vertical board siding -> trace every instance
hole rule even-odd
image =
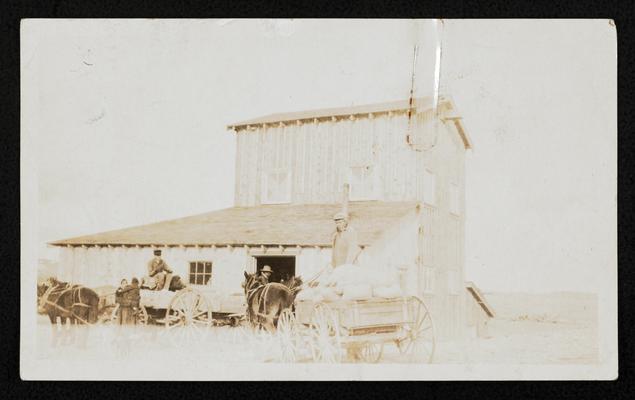
[[[242,130],[237,133],[236,192],[236,205],[241,206],[261,204],[261,186],[264,173],[275,170],[291,172],[292,202],[297,204],[308,203],[329,203],[341,201],[342,186],[349,176],[351,166],[372,166],[375,182],[375,200],[394,201],[421,200],[423,191],[422,167],[427,164],[433,166],[436,174],[450,168],[447,173],[463,187],[462,175],[457,160],[462,153],[461,149],[441,152],[434,146],[427,152],[418,141],[433,142],[448,134],[448,127],[440,123],[437,138],[419,139],[433,135],[429,132],[434,124],[418,122],[421,116],[416,115],[410,125],[406,114],[399,113],[389,116],[385,114],[372,117],[318,121],[290,122]],[[416,145],[410,146],[405,138],[409,131]],[[427,129],[425,134],[419,133],[423,129]]]

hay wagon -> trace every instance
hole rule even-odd
[[[198,326],[217,324],[229,324],[233,326],[237,325],[244,316],[245,306],[243,293],[223,293],[208,290],[206,287],[196,288],[189,286],[178,291],[140,289],[140,306],[136,314],[137,324],[144,325],[151,323],[164,325],[168,328],[193,325]],[[114,293],[108,301],[111,310],[108,314],[108,321],[115,323],[118,318],[119,305],[114,303]]]
[[[349,359],[370,363],[377,363],[382,356],[385,343],[394,343],[402,356],[413,362],[432,362],[435,348],[434,325],[428,309],[422,300],[415,296],[385,299],[386,298],[372,298],[360,300],[346,300],[314,302],[309,300],[295,301],[295,313],[290,310],[285,310],[278,319],[277,334],[281,342],[281,357],[283,361],[291,362],[303,357],[303,354],[317,362],[342,362],[345,354]]]
[[[151,323],[161,324],[170,329],[177,327],[186,327],[195,328],[211,326],[213,320],[211,303],[205,295],[199,291],[190,287],[177,291],[140,289],[140,305],[135,315],[137,324],[144,325]],[[115,304],[112,309],[109,320],[112,323],[116,323],[118,319],[120,305]]]

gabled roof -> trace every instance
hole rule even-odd
[[[80,245],[212,245],[218,246],[229,245],[235,246],[252,245],[330,246],[334,227],[332,216],[341,209],[339,204],[311,204],[295,205],[285,204],[283,205],[266,205],[251,207],[234,207],[202,214],[140,226],[62,240],[48,243],[55,246]],[[387,227],[409,213],[415,211],[418,203],[414,202],[350,202],[349,209],[351,224],[358,232],[360,245],[368,245],[375,241]]]
[[[432,97],[420,97],[416,98],[403,100],[381,103],[336,108],[318,109],[304,111],[277,113],[234,123],[227,126],[227,130],[237,131],[258,125],[297,122],[295,121],[308,122],[315,120],[326,120],[335,117],[339,118],[358,117],[366,118],[370,114],[379,114],[391,112],[404,112],[412,109],[416,113],[434,109],[434,101]],[[460,117],[456,113],[456,109],[451,99],[446,96],[439,96],[437,108],[445,107],[449,114],[445,118],[454,122],[461,138],[466,149],[472,148],[471,141],[464,128]]]

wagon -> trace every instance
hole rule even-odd
[[[144,289],[140,289],[140,306],[136,313],[137,324],[145,325],[151,322],[163,325],[169,329],[177,327],[183,327],[194,329],[210,326],[212,323],[212,308],[209,300],[204,294],[197,290],[189,287],[176,291],[160,290],[160,291]],[[110,318],[110,322],[117,322],[119,305],[118,304],[113,307]]]
[[[378,362],[383,353],[385,344],[391,343],[396,346],[401,356],[412,362],[432,362],[435,348],[434,326],[429,310],[418,296],[387,298],[371,298],[360,300],[346,300],[314,302],[309,300],[295,301],[295,313],[289,309],[282,312],[278,321],[277,332],[281,345],[281,357],[283,361],[295,361],[304,354],[318,362],[341,362],[345,356],[356,361],[372,363]]]

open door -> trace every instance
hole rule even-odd
[[[256,256],[256,270],[259,272],[264,265],[269,265],[273,271],[269,282],[282,282],[286,281],[295,275],[295,263],[296,261],[295,256]]]

